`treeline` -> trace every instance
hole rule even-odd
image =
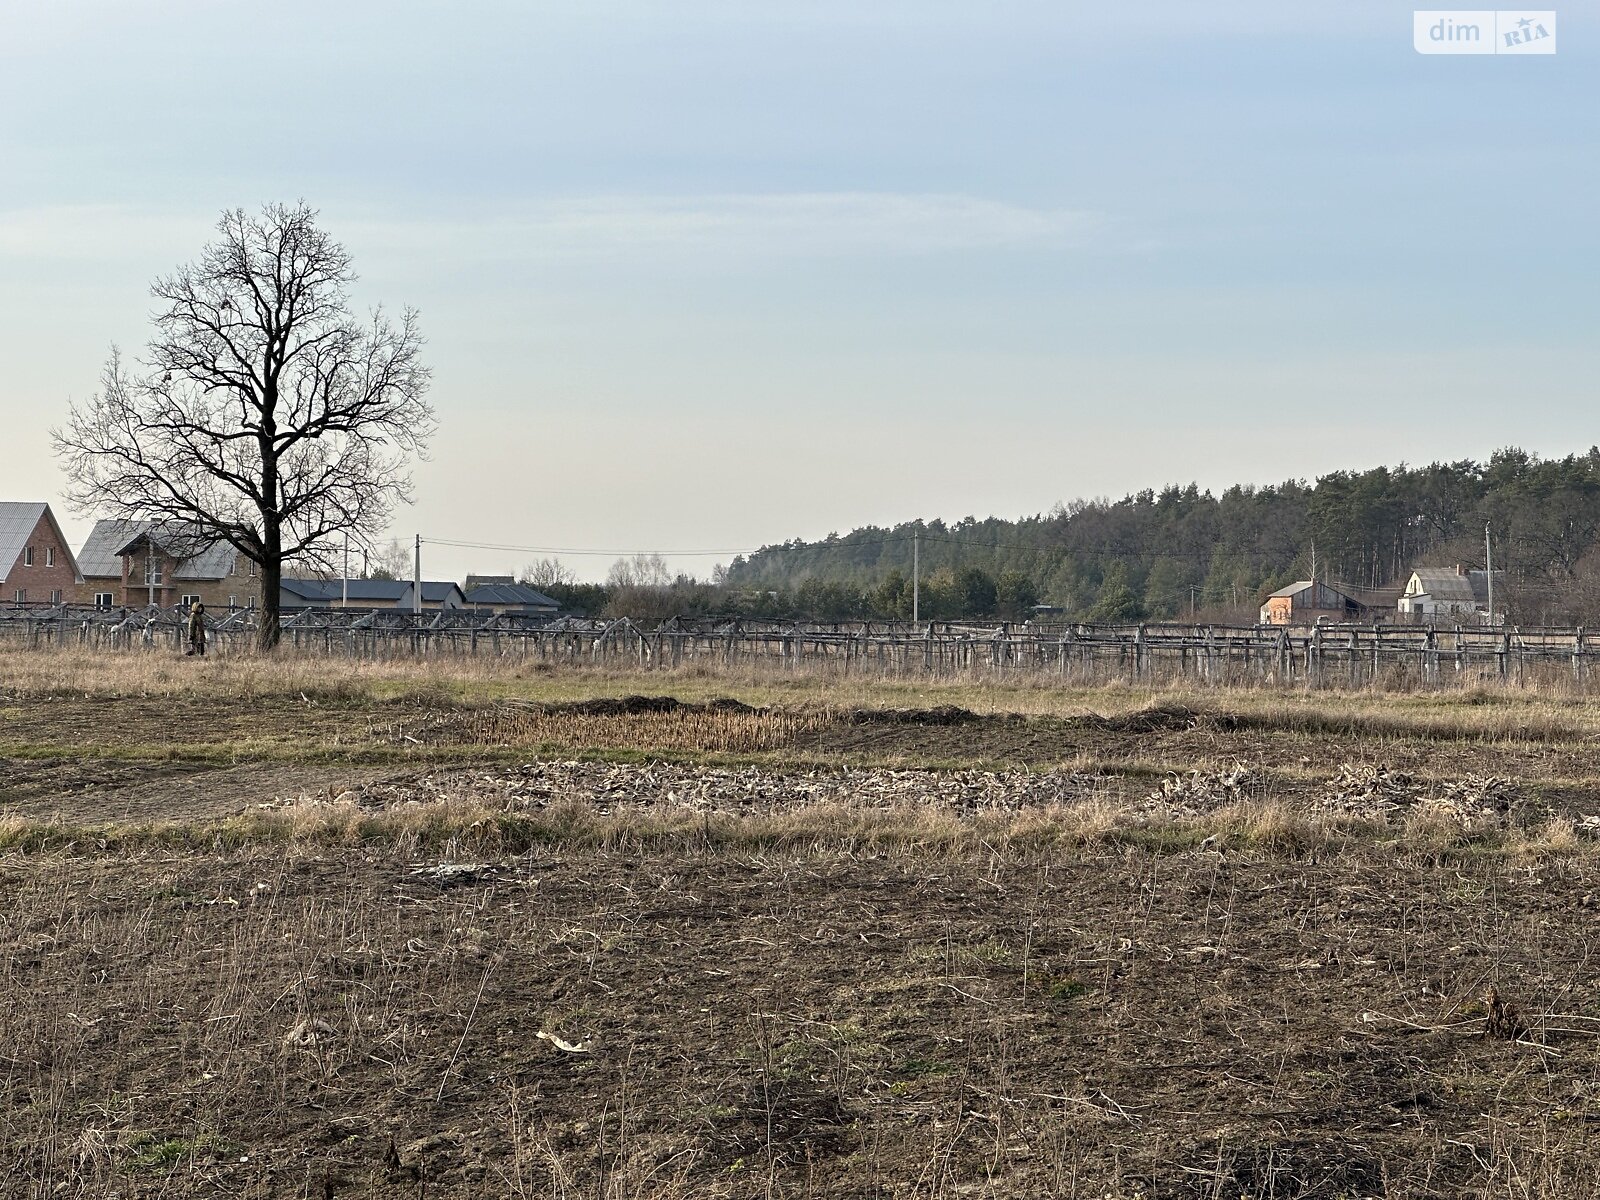
[[[913,603],[913,582],[906,574],[893,568],[880,581],[869,585],[812,577],[793,585],[751,589],[679,576],[667,581],[631,587],[567,582],[541,585],[541,590],[561,604],[563,613],[660,619],[674,615],[724,615],[767,619],[858,620],[911,620],[914,610],[925,620],[954,620],[968,618],[1027,619],[1040,597],[1031,579],[1019,572],[1004,572],[997,578],[982,568],[941,569],[922,579],[917,604]]]
[[[823,618],[908,616],[914,540],[922,564],[924,619],[1022,615],[1035,603],[1050,604],[1074,619],[1114,621],[1185,618],[1253,621],[1263,595],[1294,580],[1315,576],[1361,589],[1398,588],[1417,566],[1483,565],[1485,522],[1492,526],[1496,568],[1507,571],[1509,618],[1522,623],[1588,623],[1600,616],[1593,594],[1600,577],[1600,448],[1553,460],[1508,447],[1488,459],[1334,473],[1306,482],[1230,487],[1219,496],[1192,485],[1142,491],[1119,500],[1079,501],[1021,520],[918,521],[772,546],[732,562],[707,600],[708,610]]]

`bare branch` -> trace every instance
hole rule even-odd
[[[141,369],[130,369],[113,348],[97,397],[71,408],[65,426],[53,432],[57,454],[72,480],[67,497],[77,511],[95,515],[180,522],[230,544],[263,568],[262,646],[277,643],[277,588],[284,561],[316,561],[343,535],[369,545],[386,526],[394,506],[410,497],[409,459],[422,454],[435,427],[416,313],[406,309],[396,324],[377,308],[364,323],[350,313],[346,288],[355,280],[349,254],[319,227],[314,209],[303,205],[268,205],[257,216],[230,210],[217,223],[218,238],[194,262],[155,282],[151,292],[161,304]]]

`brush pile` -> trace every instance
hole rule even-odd
[[[347,803],[368,812],[449,800],[481,803],[507,811],[533,811],[573,801],[592,806],[599,816],[634,808],[683,808],[710,813],[766,813],[821,803],[870,808],[925,806],[965,813],[1008,811],[1080,801],[1102,793],[1106,782],[1094,776],[1072,771],[1013,772],[868,769],[774,771],[770,769],[564,761],[549,761],[506,767],[443,770],[397,777],[335,793],[281,798],[259,806],[264,809]]]
[[[1403,772],[1377,765],[1345,763],[1327,784],[1320,798],[1321,807],[1337,814],[1367,818],[1383,818],[1416,810],[1443,815],[1469,830],[1499,824],[1518,796],[1513,781],[1497,776],[1469,775],[1439,783],[1431,795],[1426,784]]]
[[[1321,807],[1338,814],[1369,818],[1382,817],[1415,806],[1425,787],[1405,772],[1393,771],[1381,765],[1345,762],[1327,783],[1320,797]]]
[[[1441,785],[1439,794],[1425,801],[1430,807],[1442,810],[1468,830],[1501,824],[1517,798],[1516,786],[1510,779],[1493,776],[1467,775],[1458,780],[1446,781]]]
[[[1179,818],[1203,815],[1260,795],[1263,782],[1253,769],[1238,762],[1226,768],[1203,767],[1169,775],[1158,790],[1150,794],[1142,807],[1147,812]]]
[[[337,804],[372,814],[412,806],[454,802],[524,813],[576,802],[601,816],[638,809],[676,809],[711,814],[771,814],[820,804],[873,810],[916,806],[961,814],[1012,812],[1093,800],[1118,802],[1134,820],[1182,820],[1204,817],[1237,804],[1267,801],[1280,786],[1267,772],[1243,762],[1209,763],[1168,775],[1154,792],[1129,794],[1128,780],[1071,770],[1010,771],[867,768],[827,769],[705,766],[667,763],[620,763],[554,760],[502,766],[452,767],[406,773],[324,792],[276,799],[258,806],[268,810]],[[1283,796],[1293,806],[1318,814],[1374,820],[1406,819],[1414,812],[1441,816],[1470,830],[1501,825],[1518,798],[1515,786],[1506,778],[1472,775],[1428,783],[1380,765],[1345,763],[1327,783]]]

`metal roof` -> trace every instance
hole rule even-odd
[[[287,578],[281,580],[281,590],[313,603],[338,604],[346,593],[351,602],[396,602],[403,596],[410,586],[409,581],[369,579],[349,579],[347,594],[344,580],[339,579]]]
[[[116,552],[120,555],[133,552],[146,538],[179,563],[170,574],[173,580],[218,580],[227,576],[233,568],[238,553],[230,543],[210,536],[197,526],[173,522],[161,523],[151,522],[136,530]]]
[[[1427,595],[1431,600],[1455,603],[1487,604],[1488,572],[1481,570],[1469,570],[1463,573],[1454,568],[1418,568],[1413,573],[1420,590],[1409,595]],[[1495,576],[1503,576],[1503,572],[1496,570]]]
[[[465,580],[464,589],[470,591],[479,587],[515,585],[517,581],[513,575],[478,575],[469,573]]]
[[[351,604],[399,603],[409,596],[413,586],[410,580],[349,579],[347,594],[340,579],[284,578],[281,582],[281,591],[316,606],[337,606],[346,593]],[[453,592],[459,595],[459,588],[454,582],[424,581],[422,585],[423,603],[442,603],[447,601]]]
[[[48,506],[42,502],[0,502],[0,579],[7,578]]]
[[[122,555],[135,549],[142,539],[149,537],[161,550],[179,561],[169,576],[175,580],[221,580],[234,570],[237,552],[230,543],[207,537],[193,526],[137,520],[107,519],[97,521],[77,557],[80,571],[87,577],[120,579],[122,575]]]
[[[1293,596],[1313,586],[1315,581],[1298,581],[1271,593],[1268,598],[1280,598]]]
[[[123,570],[119,550],[147,526],[150,522],[118,519],[104,519],[96,522],[77,556],[80,571],[87,578],[112,578],[121,579]]]
[[[453,582],[422,581],[422,599],[424,603],[438,602],[442,603],[448,600],[452,591],[460,594],[460,587]]]
[[[530,586],[512,583],[471,587],[466,593],[467,603],[475,605],[502,605],[552,609],[560,608],[558,602]]]
[[[1453,602],[1472,603],[1476,601],[1475,590],[1469,577],[1452,568],[1421,568],[1412,572],[1419,585],[1417,594],[1424,594],[1435,600]]]

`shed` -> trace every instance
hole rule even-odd
[[[1260,610],[1260,623],[1277,625],[1314,624],[1319,620],[1348,621],[1361,619],[1361,606],[1354,598],[1324,582],[1306,580],[1295,582],[1270,594],[1265,600]]]

